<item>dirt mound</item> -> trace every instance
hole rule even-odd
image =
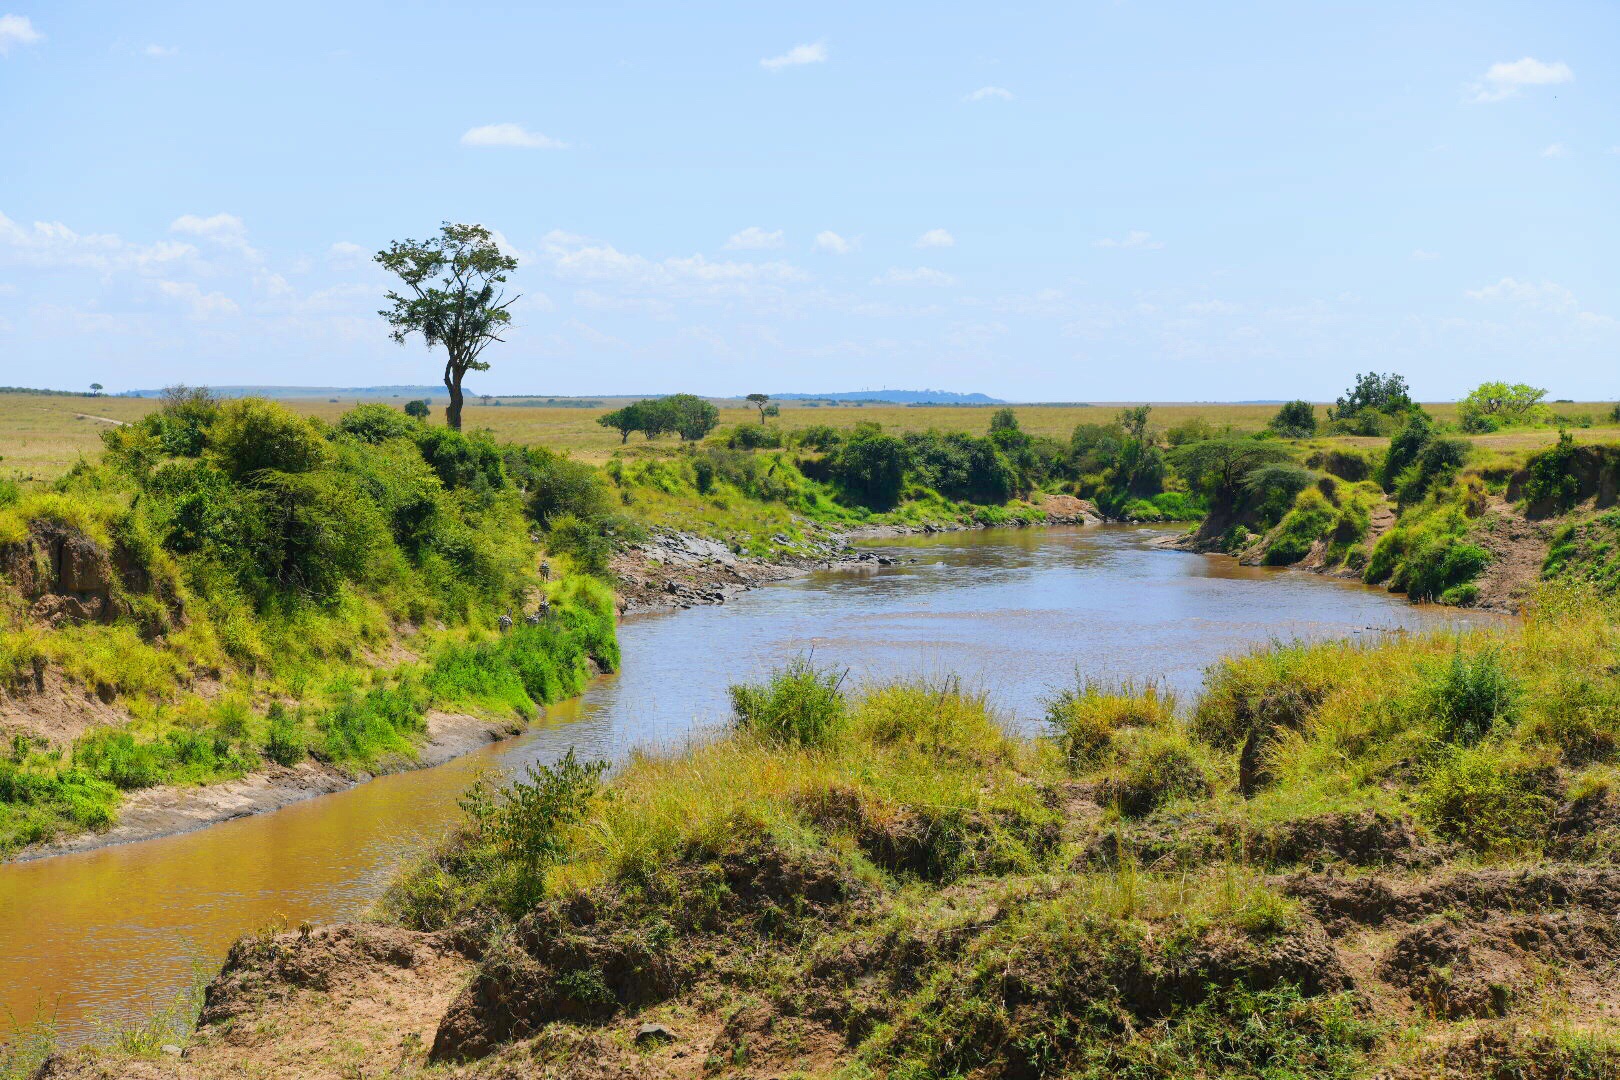
[[[1435,865],[1445,858],[1445,850],[1427,845],[1410,817],[1369,810],[1354,813],[1338,812],[1278,823],[1261,830],[1254,839],[1254,852],[1271,865],[1306,865],[1320,867],[1337,862],[1359,867],[1384,866],[1418,867]]]
[[[759,834],[745,835],[734,847],[718,854],[693,851],[673,873],[631,893],[608,887],[566,901],[543,904],[522,919],[510,936],[491,943],[469,985],[458,995],[442,1019],[431,1050],[434,1061],[485,1057],[503,1044],[534,1035],[553,1019],[599,1024],[625,1009],[639,1009],[671,998],[717,962],[715,957],[760,946],[762,939],[797,939],[808,925],[834,915],[862,891],[846,867],[824,852],[787,849]]]
[[[1615,1049],[1521,1027],[1491,1024],[1471,1027],[1458,1038],[1424,1049],[1413,1061],[1385,1074],[1391,1080],[1574,1080],[1580,1078],[1611,1080],[1620,1076],[1620,1054]]]
[[[1613,920],[1578,910],[1492,918],[1479,923],[1434,922],[1416,927],[1401,936],[1382,965],[1381,974],[1388,982],[1407,988],[1414,999],[1430,1013],[1452,1019],[1500,1017],[1525,998],[1535,996],[1544,985],[1555,984],[1567,990],[1582,979],[1610,985],[1620,958],[1620,931]]]
[[[1549,853],[1558,858],[1581,862],[1620,862],[1620,800],[1609,790],[1600,790],[1572,800],[1561,807],[1555,816]]]
[[[267,999],[296,988],[329,991],[344,982],[353,981],[358,973],[379,964],[408,969],[415,966],[430,952],[440,948],[435,937],[393,927],[367,924],[337,924],[307,933],[299,932],[240,939],[231,949],[220,973],[207,988],[200,1025],[212,1025],[251,1010]]]
[[[1417,883],[1398,883],[1379,875],[1352,877],[1334,873],[1293,875],[1280,883],[1285,894],[1295,898],[1332,929],[1412,921],[1447,912],[1480,918],[1499,912],[1524,911],[1555,911],[1579,905],[1606,916],[1620,915],[1620,869],[1552,865],[1521,870],[1467,870]]]

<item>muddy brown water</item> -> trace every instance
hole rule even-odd
[[[902,560],[891,567],[826,572],[758,589],[722,606],[627,619],[621,629],[623,672],[595,684],[581,699],[552,707],[531,731],[431,769],[387,776],[351,790],[186,834],[0,867],[0,1032],[47,1018],[65,1043],[80,1041],[164,1008],[193,977],[193,967],[213,968],[235,938],[269,924],[338,920],[362,915],[384,888],[401,857],[446,828],[467,785],[481,772],[553,761],[572,746],[583,756],[621,759],[632,746],[676,745],[725,721],[727,687],[812,647],[819,661],[848,666],[855,681],[953,673],[985,692],[1008,717],[1034,730],[1042,696],[1076,676],[1161,678],[1188,700],[1197,692],[1204,668],[1221,656],[1278,639],[1375,636],[1496,619],[1408,603],[1380,591],[1304,573],[1237,566],[1232,560],[1170,552],[1152,546],[1161,533],[1132,526],[1081,529],[997,530],[897,539],[873,546]]]

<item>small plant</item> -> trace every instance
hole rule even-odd
[[[1139,688],[1130,682],[1112,688],[1092,680],[1077,680],[1076,686],[1060,690],[1046,700],[1046,721],[1055,730],[1060,747],[1071,770],[1081,772],[1103,765],[1112,755],[1115,731],[1121,728],[1137,727],[1150,728],[1164,725],[1174,718],[1175,697],[1152,682]]]
[[[1121,813],[1130,817],[1144,817],[1160,807],[1180,798],[1199,799],[1208,797],[1212,790],[1209,779],[1193,748],[1184,736],[1177,733],[1151,735],[1144,738],[1121,771],[1104,785],[1103,795],[1117,804]]]
[[[736,726],[775,743],[802,746],[826,745],[845,720],[847,704],[841,687],[849,672],[815,665],[812,657],[799,657],[769,675],[763,685],[737,684],[729,688]]]
[[[1432,767],[1416,801],[1420,813],[1437,835],[1479,851],[1491,851],[1539,841],[1546,836],[1555,802],[1548,793],[1551,772],[1544,765],[1489,745],[1453,750]]]
[[[1512,722],[1521,693],[1519,683],[1506,668],[1496,647],[1488,647],[1471,656],[1465,655],[1459,645],[1448,662],[1427,672],[1420,690],[1420,700],[1436,722],[1442,739],[1452,744],[1473,745],[1486,736],[1499,721]]]
[[[267,713],[268,732],[265,747],[265,754],[271,761],[284,766],[291,766],[302,760],[308,752],[307,736],[301,718],[278,702],[271,705]]]

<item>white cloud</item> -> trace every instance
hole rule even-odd
[[[996,100],[1009,101],[1014,99],[1013,93],[1003,87],[988,85],[980,88],[964,96],[963,100],[969,102],[976,102],[988,100]]]
[[[632,295],[660,295],[684,299],[775,298],[785,285],[809,280],[807,273],[784,261],[755,262],[710,260],[701,254],[657,260],[621,251],[606,243],[548,237],[541,252],[559,278],[615,286]]]
[[[57,268],[77,267],[94,269],[106,274],[119,269],[132,269],[139,273],[154,273],[180,260],[196,256],[198,250],[190,244],[164,240],[152,245],[129,244],[115,234],[81,234],[59,222],[34,222],[31,228],[25,228],[0,213],[0,262],[8,255],[17,262],[34,267]]]
[[[185,213],[170,224],[171,231],[195,236],[228,250],[235,251],[250,261],[258,261],[261,254],[247,243],[245,226],[241,218],[229,213],[222,212],[206,217]]]
[[[1419,248],[1412,251],[1410,257],[1414,261],[1434,261],[1441,258],[1440,254]]]
[[[460,141],[463,146],[479,148],[566,149],[568,144],[540,133],[528,131],[517,123],[497,123],[471,128],[462,135]]]
[[[168,46],[152,43],[144,47],[143,52],[147,57],[154,59],[165,59],[175,57],[180,51],[178,46]]]
[[[1094,246],[1101,248],[1108,248],[1142,250],[1153,250],[1160,249],[1165,246],[1162,241],[1154,240],[1149,232],[1138,230],[1131,230],[1122,238],[1101,238],[1094,242]]]
[[[0,55],[8,54],[13,45],[31,45],[43,40],[44,36],[34,28],[28,17],[11,14],[0,15]]]
[[[1560,158],[1568,155],[1567,148],[1561,143],[1555,142],[1545,147],[1541,152],[1541,156],[1545,158]]]
[[[756,226],[750,226],[732,235],[723,247],[728,250],[760,250],[780,248],[785,240],[783,230],[768,231]]]
[[[193,282],[176,282],[164,280],[157,284],[163,294],[187,306],[191,318],[200,320],[220,316],[238,314],[239,308],[235,302],[220,292],[205,293]]]
[[[814,249],[842,255],[851,252],[856,247],[856,241],[843,237],[836,233],[829,230],[825,230],[818,233],[814,241]]]
[[[369,253],[361,245],[347,241],[339,241],[330,245],[327,255],[328,261],[334,264],[353,266],[361,265],[368,261]]]
[[[934,228],[925,232],[917,239],[915,246],[919,248],[938,248],[951,247],[955,245],[955,238],[951,233],[942,228]]]
[[[1565,286],[1551,282],[1535,283],[1504,276],[1499,282],[1465,293],[1471,299],[1483,302],[1512,304],[1532,310],[1548,312],[1566,312],[1576,310],[1579,305],[1572,292]]]
[[[760,66],[769,71],[777,71],[790,67],[827,62],[828,56],[825,41],[808,44],[799,44],[781,55],[761,59]]]
[[[903,268],[891,268],[882,275],[872,279],[872,284],[879,285],[919,286],[942,287],[956,284],[957,279],[952,275],[929,267]]]
[[[1470,101],[1474,103],[1494,103],[1518,96],[1525,87],[1566,83],[1574,80],[1574,73],[1568,65],[1562,62],[1546,63],[1531,57],[1526,57],[1517,61],[1496,63],[1489,68],[1481,80],[1469,86]]]

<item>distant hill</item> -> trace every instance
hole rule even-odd
[[[962,404],[966,405],[999,404],[1005,403],[981,393],[964,394],[950,391],[932,390],[886,390],[826,393],[774,393],[772,397],[781,400],[859,401],[904,404]]]
[[[327,387],[226,385],[208,387],[212,392],[222,397],[241,397],[254,396],[278,399],[327,398],[334,397],[409,398],[446,397],[447,393],[442,385],[402,385],[359,387]],[[140,389],[125,391],[118,397],[157,398],[163,395],[164,389]],[[475,398],[479,395],[467,389],[467,397]]]

